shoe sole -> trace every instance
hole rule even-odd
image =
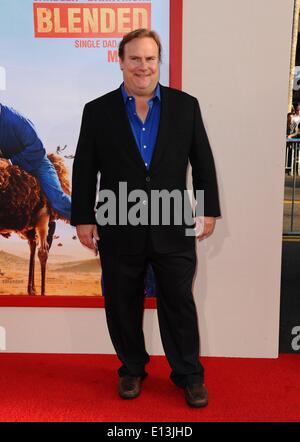
[[[140,394],[140,392],[139,392],[135,394],[121,394],[119,391],[119,396],[123,399],[133,399],[139,396]]]
[[[204,403],[197,404],[191,403],[187,400],[186,401],[187,403],[190,407],[195,408],[203,408],[207,406],[208,405],[208,401]]]

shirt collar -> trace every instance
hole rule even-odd
[[[121,85],[121,90],[124,102],[126,104],[129,99],[129,98],[133,98],[127,94],[124,84],[124,81]],[[153,99],[158,98],[160,101],[161,99],[160,89],[160,85],[158,82],[157,85],[154,91],[154,93],[151,99],[151,100],[155,100]]]

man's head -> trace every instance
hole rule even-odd
[[[138,96],[150,96],[153,92],[157,84],[159,76],[159,64],[161,60],[161,45],[159,37],[156,32],[145,29],[137,29],[124,36],[119,46],[119,54],[120,66],[123,73],[124,83],[128,93]]]

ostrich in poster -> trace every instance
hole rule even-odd
[[[19,237],[28,241],[30,253],[27,292],[30,296],[36,294],[34,278],[35,268],[35,259],[36,249],[38,246],[38,256],[41,268],[41,295],[45,295],[45,288],[46,268],[49,251],[51,246],[55,227],[55,220],[61,219],[67,222],[63,217],[56,212],[52,210],[44,195],[41,190],[38,180],[32,175],[28,173],[18,166],[11,165],[7,159],[0,158],[0,235],[8,239],[12,233],[16,233]],[[62,158],[55,154],[48,154],[47,156],[54,166],[63,190],[68,195],[70,195],[70,187],[67,169]]]

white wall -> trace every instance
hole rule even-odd
[[[199,246],[199,261],[196,287],[203,353],[211,355],[276,357],[278,349],[281,248],[285,138],[290,47],[292,26],[293,0],[232,0],[212,2],[208,0],[185,0],[184,4],[183,69],[183,89],[198,97],[214,153],[219,181],[223,218],[218,223],[214,236]]]
[[[107,329],[104,309],[97,308],[24,308],[6,307],[0,309],[0,326],[7,332],[4,340],[0,328],[0,351],[5,349],[9,352],[56,353],[101,353],[110,354],[114,352]],[[163,354],[161,346],[156,315],[156,310],[149,310],[146,312],[144,324],[146,335],[146,344],[148,351],[152,354]]]
[[[277,357],[278,348],[281,240],[283,204],[284,148],[289,60],[293,6],[293,0],[226,0],[184,0],[183,71],[183,89],[198,97],[214,153],[218,175],[223,217],[218,223],[214,236],[199,245],[199,263],[195,286],[195,298],[198,307],[202,354],[218,356]],[[0,308],[0,326],[6,329],[6,351],[11,352],[113,353],[106,327],[104,311],[99,309],[37,308]],[[162,354],[155,311],[149,309],[145,314],[145,331],[147,350],[153,354]]]

